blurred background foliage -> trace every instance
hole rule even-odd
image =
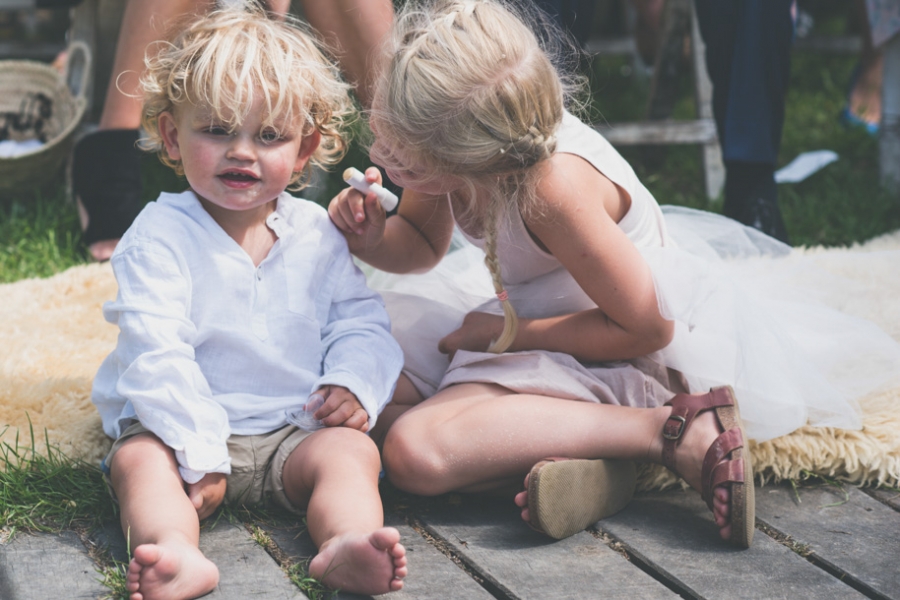
[[[879,187],[877,139],[859,129],[847,129],[837,117],[846,100],[848,84],[857,58],[857,54],[805,49],[801,37],[792,54],[792,73],[779,166],[786,164],[802,152],[824,149],[835,150],[840,159],[800,183],[779,185],[780,204],[794,245],[848,245],[900,228],[900,201]],[[81,245],[77,212],[67,193],[65,175],[61,173],[26,189],[0,195],[0,282],[47,276],[87,260]],[[710,200],[705,195],[699,146],[669,146],[661,148],[625,147],[619,149],[661,204],[677,204],[718,212],[721,208],[721,198]],[[581,63],[590,84],[589,117],[597,123],[641,120],[647,100],[650,78],[647,67],[632,54],[592,56]],[[16,13],[0,12],[0,45],[62,43],[66,27],[65,14],[56,10],[26,16],[27,26],[15,21]],[[805,0],[798,4],[809,20],[804,36],[844,37],[858,35],[852,3],[840,0]],[[339,175],[348,164],[363,168],[369,164],[364,146],[357,141],[345,160],[331,173],[320,174],[313,187],[300,194],[325,204],[342,185]],[[187,185],[151,155],[144,158],[144,197],[149,202],[161,191],[179,191]],[[628,36],[628,15],[623,2],[599,0],[594,31],[601,36]],[[672,117],[690,119],[695,115],[690,70],[685,68]]]

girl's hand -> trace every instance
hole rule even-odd
[[[386,219],[386,214],[383,209],[375,194],[371,192],[365,195],[353,188],[346,188],[333,198],[328,207],[328,212],[331,219],[346,238],[351,252],[355,254],[359,250],[369,250],[379,245],[383,239]],[[381,175],[377,168],[371,166],[365,173],[367,183],[382,183]]]
[[[368,431],[368,414],[362,406],[356,396],[345,387],[333,385],[323,387],[315,392],[325,398],[325,403],[314,414],[315,418],[321,421],[327,427],[333,427],[342,426],[358,430],[364,433]]]
[[[187,486],[188,497],[197,511],[199,519],[202,520],[211,515],[222,502],[224,498],[226,489],[226,475],[222,473],[208,473],[199,481]]]
[[[494,315],[480,312],[471,312],[466,315],[460,328],[449,334],[439,341],[438,346],[439,351],[448,355],[452,359],[458,349],[480,352],[485,352],[493,341],[499,338],[502,334],[504,322],[503,316]]]

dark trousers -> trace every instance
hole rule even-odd
[[[726,171],[723,214],[788,243],[789,238],[778,204],[774,172],[780,146],[785,113],[785,102],[790,73],[790,54],[794,28],[791,11],[793,0],[694,0],[700,29],[706,48],[707,69],[713,86],[713,110]]]
[[[793,37],[792,0],[695,0],[696,11],[706,50],[706,64],[713,87],[713,109],[725,161],[776,164],[784,119],[784,104],[790,73],[790,53]]]

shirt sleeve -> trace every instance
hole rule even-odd
[[[116,394],[132,405],[134,412],[141,423],[174,450],[182,478],[188,483],[195,483],[209,472],[230,473],[230,462],[226,442],[230,432],[227,413],[212,397],[210,387],[195,359],[194,344],[198,336],[196,326],[189,317],[191,308],[191,280],[186,268],[172,250],[157,245],[136,243],[113,256],[112,263],[119,287],[117,299],[104,306],[105,319],[119,326],[120,332],[116,351],[118,377],[115,388]]]
[[[364,274],[357,268],[343,243],[336,256],[331,273],[337,276],[326,323],[321,331],[324,351],[323,374],[314,389],[326,385],[339,385],[347,388],[355,395],[369,416],[369,428],[374,427],[377,417],[391,398],[403,364],[402,350],[390,333],[390,321],[381,297],[367,286]]]

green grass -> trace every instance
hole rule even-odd
[[[82,461],[68,458],[48,442],[43,448],[38,449],[33,442],[25,445],[18,435],[6,440],[8,428],[0,431],[0,536],[10,538],[20,531],[55,532],[70,528],[88,530],[97,527],[106,519],[113,515],[113,504],[106,489],[99,468]]]
[[[66,201],[64,188],[59,187],[49,190],[37,190],[14,197],[0,204],[0,284],[30,277],[46,277],[85,261],[78,243],[80,238],[77,214]]]

